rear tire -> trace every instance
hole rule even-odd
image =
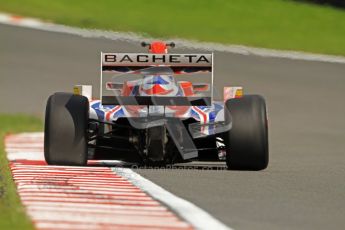
[[[49,97],[46,108],[44,144],[44,153],[46,162],[50,165],[70,165],[83,166],[87,164],[88,146],[88,137],[87,133],[89,114],[89,103],[86,97],[69,93],[55,93]]]
[[[232,121],[232,128],[228,132],[224,133],[224,140],[226,147],[227,156],[226,157],[226,161],[228,169],[235,170],[264,170],[268,165],[269,158],[268,141],[268,132],[266,108],[264,97],[257,95],[246,95],[241,98],[231,99],[226,102],[225,120],[229,122]]]

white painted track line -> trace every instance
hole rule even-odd
[[[12,173],[20,198],[37,229],[162,229],[230,229],[196,206],[168,192],[129,169],[104,167],[107,162],[99,161],[90,161],[91,165],[87,167],[61,166],[47,166],[44,160],[43,147],[43,133],[24,133],[16,135],[10,135],[5,138],[5,148],[9,159]]]
[[[171,209],[181,216],[195,227],[198,229],[213,229],[224,230],[229,228],[211,216],[206,212],[189,202],[176,196],[157,185],[152,182],[129,169],[125,168],[112,168],[117,174],[122,176],[130,181],[135,185],[152,196],[152,197],[161,202],[168,205]]]

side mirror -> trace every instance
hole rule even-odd
[[[173,42],[169,42],[171,43],[167,43],[166,45],[172,47],[170,48],[174,48],[175,47],[175,43]]]
[[[144,47],[151,45],[150,44],[146,42],[142,41],[144,42],[141,42],[141,46]]]

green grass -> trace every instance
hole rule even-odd
[[[138,32],[148,36],[163,38],[175,37],[232,44],[238,44],[261,47],[289,50],[297,50],[321,53],[345,55],[345,11],[329,7],[309,4],[286,0],[173,0],[129,0],[125,1],[115,0],[56,0],[52,1],[42,0],[0,0],[0,11],[41,18],[55,22],[70,25],[89,28],[108,29],[116,31],[129,31]]]
[[[8,115],[0,114],[0,167],[1,171],[0,178],[0,229],[19,229],[24,230],[29,229],[33,229],[33,226],[29,218],[27,217],[18,197],[8,164],[8,162],[4,150],[4,145],[3,140],[5,135],[9,133],[25,132],[32,131],[37,131],[42,130],[42,122],[40,119],[23,115]]]

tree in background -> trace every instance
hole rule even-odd
[[[301,1],[314,3],[318,4],[327,5],[333,6],[341,8],[345,8],[345,0],[298,0],[296,1]]]

